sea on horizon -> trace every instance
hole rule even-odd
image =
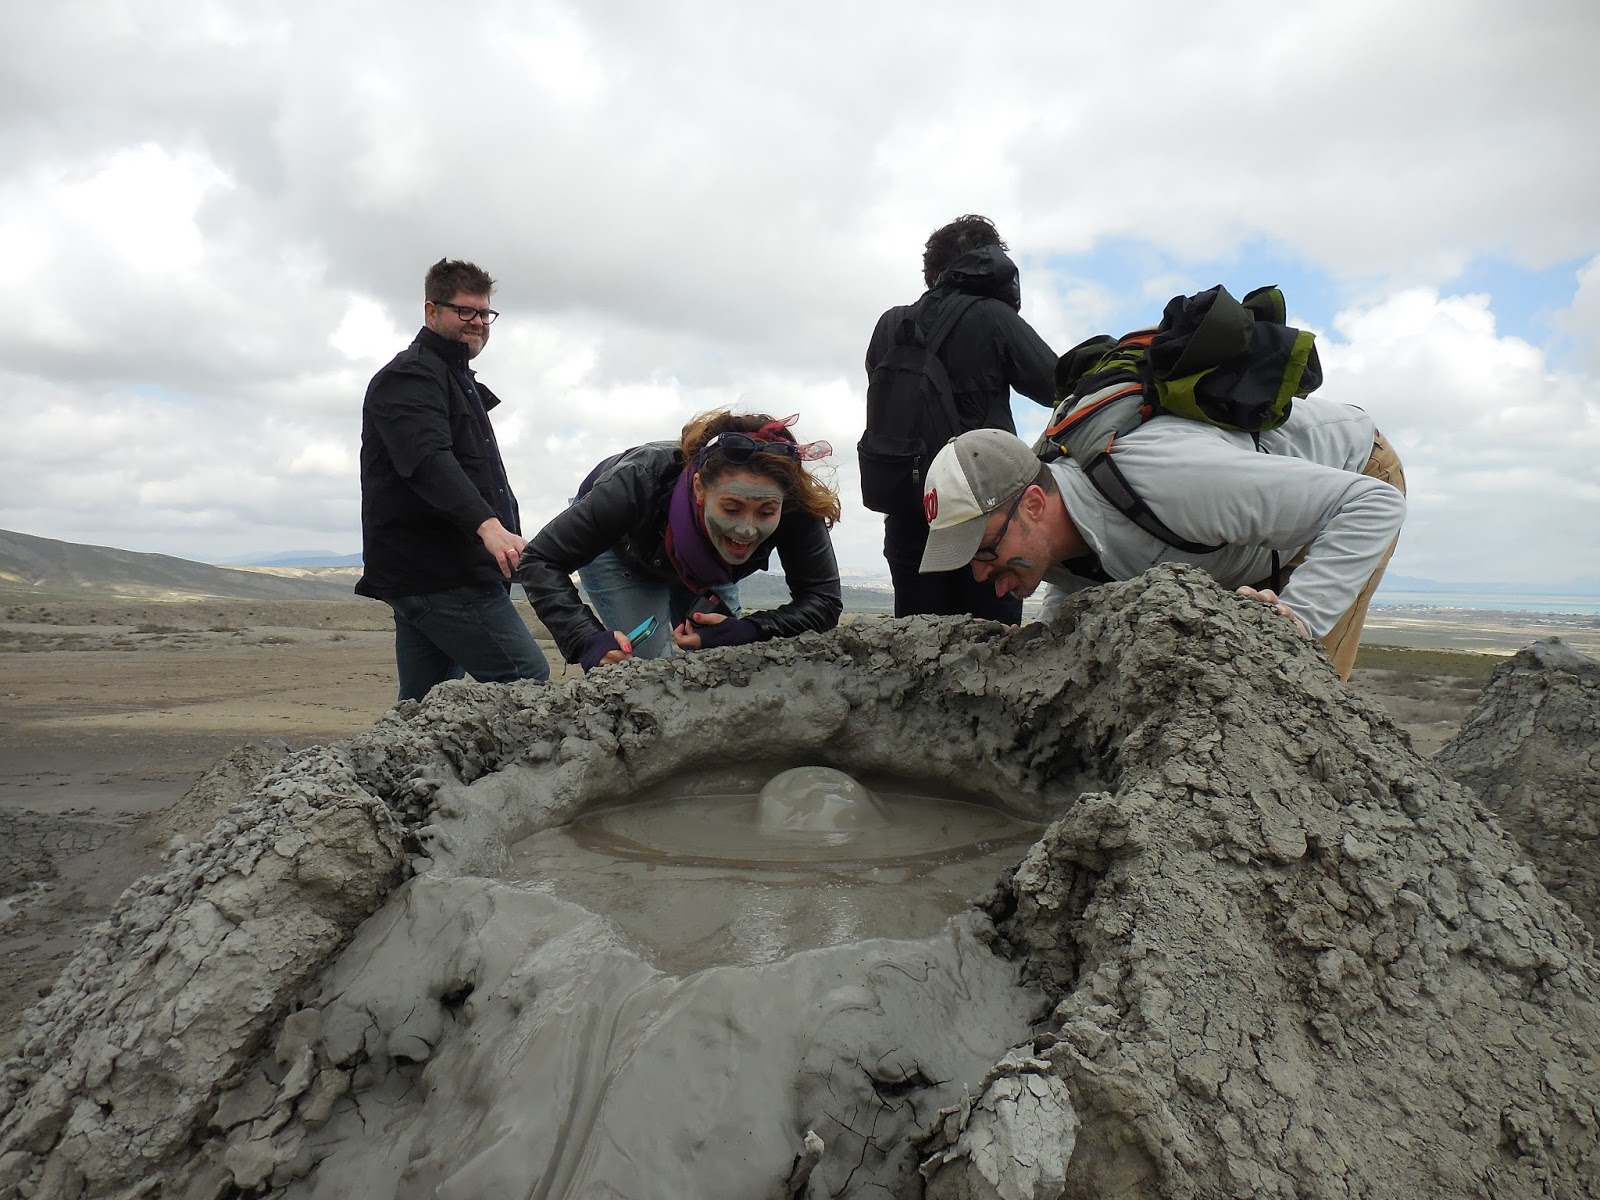
[[[1501,612],[1520,612],[1600,616],[1600,597],[1526,594],[1492,594],[1465,592],[1385,590],[1381,586],[1370,603],[1373,609],[1396,608],[1443,608],[1461,610]]]

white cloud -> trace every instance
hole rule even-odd
[[[1578,273],[1578,287],[1569,307],[1556,315],[1555,326],[1570,340],[1576,365],[1592,374],[1600,375],[1600,256],[1588,262]]]
[[[1517,338],[1498,336],[1486,295],[1441,296],[1429,289],[1402,291],[1379,304],[1340,313],[1334,323],[1341,340],[1320,340],[1327,382],[1321,394],[1366,408],[1394,443],[1405,465],[1410,499],[1406,529],[1392,569],[1398,573],[1450,580],[1492,579],[1540,585],[1593,578],[1600,502],[1595,463],[1600,456],[1600,381],[1594,375],[1551,369],[1544,352]]]
[[[992,214],[1024,264],[1024,312],[1058,350],[1099,329],[1128,293],[1157,299],[1215,281],[1182,279],[1185,265],[1275,243],[1360,297],[1324,337],[1329,391],[1371,407],[1406,450],[1414,503],[1398,571],[1462,578],[1483,570],[1582,574],[1594,548],[1593,456],[1600,336],[1600,158],[1589,146],[1600,90],[1586,60],[1600,23],[1590,0],[1551,0],[1536,19],[1494,0],[1325,0],[1272,11],[1239,0],[1141,10],[1137,77],[1128,72],[1128,17],[1116,8],[993,7],[981,22],[953,3],[810,7],[486,2],[457,10],[412,1],[266,5],[82,2],[10,13],[0,68],[26,102],[0,109],[0,288],[10,299],[0,326],[0,525],[41,534],[221,558],[281,544],[349,551],[358,539],[354,464],[365,380],[420,324],[422,272],[441,255],[476,258],[498,276],[501,319],[479,368],[505,401],[495,420],[529,518],[555,512],[593,462],[637,440],[673,436],[695,410],[725,403],[803,414],[801,432],[833,441],[848,512],[838,542],[847,566],[875,566],[879,523],[855,504],[864,347],[877,313],[920,290],[920,246],[931,229],[964,210]],[[1450,295],[1451,275],[1487,254],[1534,266],[1589,261],[1545,345],[1500,335],[1493,296]],[[1115,239],[1160,251],[1174,275],[1097,285],[1037,266]]]
[[[366,296],[354,295],[348,298],[343,317],[329,338],[330,344],[348,359],[369,364],[375,368],[392,356],[398,346],[404,344],[405,336],[380,303]]]

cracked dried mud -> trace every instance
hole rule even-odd
[[[1315,648],[1191,570],[1165,569],[1076,598],[1056,625],[1008,630],[955,620],[866,621],[823,635],[606,670],[560,687],[449,685],[327,745],[258,747],[231,755],[181,805],[125,829],[76,828],[77,806],[27,810],[55,872],[124,845],[129,871],[170,839],[158,871],[134,882],[22,1024],[0,1076],[0,1197],[808,1197],[1589,1196],[1600,1173],[1600,971],[1589,930],[1558,894],[1574,868],[1534,863],[1506,832],[1534,799],[1507,782],[1505,828],[1479,798],[1420,755],[1381,703],[1337,681]],[[737,942],[680,961],[615,912],[538,865],[558,838],[593,856],[599,815],[747,757],[753,744],[773,766],[817,764],[969,805],[1014,825],[994,841],[998,879],[947,923],[880,930],[777,913],[764,926],[793,940],[754,954]],[[1496,741],[1497,712],[1512,709],[1523,763],[1561,757],[1562,738],[1594,727],[1594,681],[1556,651],[1497,674],[1495,684],[1560,696],[1533,716],[1491,690],[1447,754]],[[1595,810],[1574,797],[1570,783],[1553,827],[1566,835]],[[873,889],[925,881],[871,879],[890,857],[847,856]],[[989,843],[958,830],[944,850]]]

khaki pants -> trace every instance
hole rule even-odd
[[[1352,604],[1321,640],[1341,680],[1348,681],[1354,666],[1371,598],[1375,592],[1398,542],[1398,535],[1391,543]],[[1388,483],[1404,494],[1406,490],[1402,466],[1390,443],[1381,434],[1375,434],[1373,451],[1362,473]],[[1295,567],[1304,560],[1306,551],[1302,550],[1282,569],[1281,578],[1285,583]]]

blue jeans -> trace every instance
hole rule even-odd
[[[469,674],[478,682],[507,682],[523,679],[548,681],[549,669],[546,659],[512,603],[508,586],[491,583],[465,586],[424,595],[386,599],[393,611],[400,700],[421,699],[435,684]]]
[[[658,658],[670,656],[675,649],[670,630],[683,622],[699,597],[676,580],[664,581],[631,569],[613,552],[608,550],[580,569],[578,573],[590,603],[607,629],[627,633],[651,616],[656,617],[661,626],[654,636],[635,645],[634,658]],[[715,593],[735,616],[740,615],[738,582],[717,587]]]

